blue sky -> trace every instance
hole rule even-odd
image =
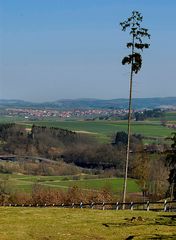
[[[128,52],[125,46],[129,39],[129,34],[121,31],[119,23],[127,18],[133,10],[137,10],[141,12],[144,18],[143,26],[149,28],[151,35],[151,47],[143,53],[143,67],[139,74],[135,75],[133,93],[133,97],[155,97],[176,96],[176,62],[175,58],[176,54],[176,47],[174,46],[176,37],[176,32],[175,28],[176,22],[176,0],[161,0],[159,1],[147,0],[32,0],[0,0],[0,99],[20,99],[34,101],[50,101],[65,98],[100,98],[104,99],[121,98],[127,98],[129,89],[129,66],[121,66],[121,60]]]

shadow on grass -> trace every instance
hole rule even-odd
[[[131,227],[142,226],[142,225],[147,227],[148,226],[156,226],[160,225],[167,226],[176,226],[176,215],[160,215],[162,216],[156,219],[143,219],[139,217],[137,218],[134,217],[130,219],[130,218],[123,219],[125,220],[125,222],[117,223],[102,223],[103,226],[107,228],[124,227]],[[176,240],[176,236],[175,232],[169,235],[160,234],[144,235],[146,234],[142,235],[142,234],[137,236],[133,235],[128,236],[125,240],[131,240],[129,239],[137,240],[140,236],[140,239],[153,240],[157,240],[155,239],[162,240],[168,239],[175,240]]]
[[[143,235],[139,236],[138,234],[138,236],[132,235],[128,236],[125,240],[135,240],[139,239],[140,236],[140,239],[143,240],[167,240],[165,239],[170,240],[174,240],[176,239],[176,235],[175,234],[169,235],[165,235],[156,234],[152,235],[148,235],[142,236]]]
[[[141,225],[146,225],[143,223],[135,223],[127,222],[125,223],[103,223],[101,224],[105,227],[133,227]]]
[[[171,215],[173,216],[169,215],[162,215],[161,217],[156,219],[155,222],[156,225],[161,225],[172,226],[176,226],[176,215]]]
[[[164,235],[156,234],[152,236],[147,238],[146,237],[143,239],[150,240],[163,240],[167,239],[168,240],[172,240],[170,239],[175,240],[176,239],[176,235],[175,234],[169,235]]]
[[[125,222],[115,223],[102,223],[103,226],[108,227],[132,227],[144,225],[149,225],[154,223],[154,220],[149,219],[147,218],[143,219],[140,215],[139,217],[125,218],[125,220],[124,218]]]
[[[126,222],[116,223],[102,223],[103,226],[108,227],[124,227],[144,225],[159,225],[172,226],[176,226],[176,215],[160,215],[162,216],[156,219],[151,219],[147,218],[143,219],[140,217],[136,218],[136,217],[129,218],[125,218]]]

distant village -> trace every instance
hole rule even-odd
[[[126,109],[72,109],[68,110],[46,109],[24,108],[5,108],[7,109],[2,109],[0,110],[0,114],[1,116],[5,116],[11,118],[16,118],[14,117],[20,118],[23,120],[35,121],[40,120],[46,119],[65,120],[72,120],[77,119],[86,121],[99,120],[127,120],[128,118],[128,110]],[[176,109],[172,107],[173,108],[162,108],[146,110],[147,109],[139,110],[133,110],[132,115],[133,119],[137,121],[143,121],[148,118],[158,118],[161,120],[161,124],[168,127],[169,128],[176,129],[176,124],[171,122],[166,121],[165,117],[164,117],[166,112],[173,111]]]
[[[0,114],[4,116],[15,117],[22,117],[26,119],[32,120],[36,120],[48,118],[54,118],[67,119],[80,118],[90,120],[99,118],[101,120],[106,120],[110,118],[126,117],[128,110],[124,109],[81,109],[63,110],[45,109],[41,109],[21,108],[9,108],[4,110]]]

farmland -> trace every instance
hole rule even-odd
[[[19,116],[12,117],[8,116],[0,116],[0,123],[5,123],[14,122],[18,124],[24,125],[26,128],[30,128],[33,124],[40,126],[53,127],[66,129],[88,135],[94,138],[99,140],[101,142],[107,142],[112,141],[113,137],[117,131],[127,131],[127,121],[123,120],[114,121],[110,120],[71,120],[58,120],[55,118],[46,119],[33,121],[27,120]],[[162,126],[159,117],[154,119],[148,119],[144,121],[132,121],[132,132],[136,134],[141,134],[144,138],[155,138],[155,140],[161,141],[165,138],[169,136],[174,131],[166,126]],[[164,114],[163,120],[170,124],[176,123],[176,112],[168,112]],[[144,141],[147,142],[147,139]]]
[[[109,240],[136,239],[140,240],[149,239],[176,239],[175,230],[176,221],[173,213],[162,213],[138,211],[118,211],[109,210],[109,211],[81,209],[38,208],[23,208],[1,207],[0,212],[0,223],[1,240],[14,240],[12,239],[21,240],[25,239],[28,240],[37,240],[41,239],[52,240],[76,240],[80,239],[91,240]],[[133,218],[142,219],[141,221],[132,221]]]
[[[165,120],[170,121],[176,122],[176,112],[174,111],[169,112],[165,113],[165,117],[164,115]]]
[[[127,131],[127,122],[125,121],[37,121],[33,123],[36,125],[42,126],[53,127],[62,128],[74,131],[83,132],[88,134],[88,133],[97,138],[101,141],[105,141],[106,142],[110,141],[115,133],[119,131]],[[166,127],[162,126],[160,122],[154,121],[147,121],[143,122],[133,122],[132,125],[132,132],[136,134],[140,134],[145,137],[148,138],[155,138],[159,140],[162,140],[170,135],[173,131],[173,130]]]

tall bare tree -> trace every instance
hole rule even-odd
[[[130,76],[130,82],[129,99],[128,120],[128,135],[127,152],[126,156],[125,173],[124,177],[123,196],[123,203],[125,203],[126,199],[127,182],[128,172],[129,157],[130,149],[130,144],[131,124],[132,103],[132,91],[133,79],[133,75],[138,73],[141,68],[142,64],[142,59],[141,52],[145,49],[149,48],[150,45],[148,43],[144,43],[143,40],[145,38],[149,38],[150,40],[150,34],[148,33],[148,29],[141,27],[142,19],[143,21],[143,16],[137,11],[133,11],[131,17],[130,17],[126,20],[125,21],[120,23],[121,27],[122,27],[122,31],[126,31],[128,28],[131,39],[131,41],[126,44],[127,48],[129,48],[131,51],[129,55],[124,57],[122,61],[122,65],[129,64],[131,65]]]

